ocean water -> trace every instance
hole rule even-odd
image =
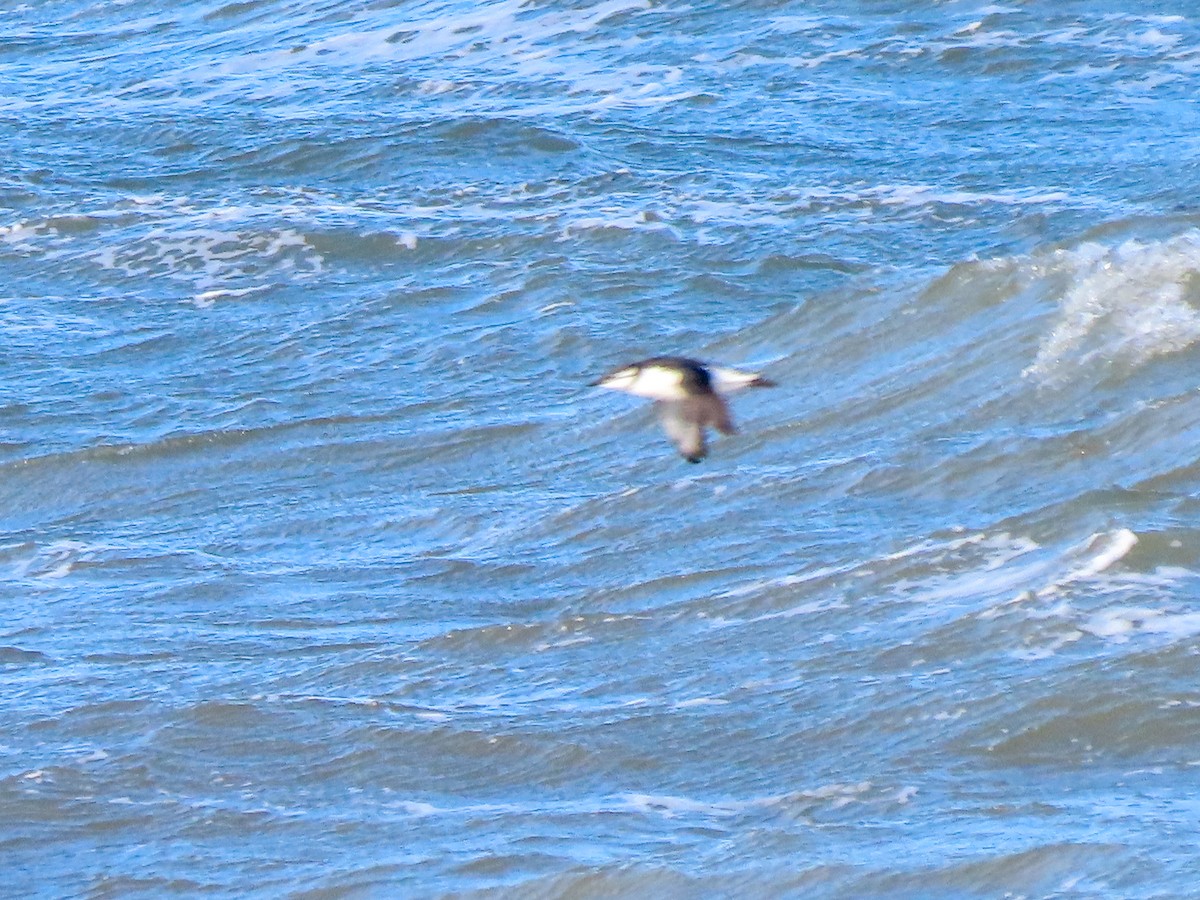
[[[512,0],[45,2],[0,8],[0,867],[6,896],[1200,898],[1200,13],[1163,2]],[[679,460],[643,402],[586,386],[609,367],[667,352],[765,371],[780,387],[735,398],[741,434],[718,438],[701,466]]]

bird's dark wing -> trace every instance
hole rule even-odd
[[[690,397],[684,401],[687,416],[699,422],[701,426],[713,426],[725,435],[735,434],[737,430],[734,424],[727,404],[719,394],[709,393]]]
[[[662,426],[682,456],[690,462],[697,463],[704,458],[707,452],[704,425],[693,407],[694,399],[679,401],[661,401],[656,404]]]

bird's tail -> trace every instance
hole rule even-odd
[[[756,373],[714,366],[709,368],[714,389],[721,392],[728,393],[748,387],[775,387],[777,383]]]

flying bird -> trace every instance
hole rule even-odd
[[[691,463],[698,463],[707,455],[706,430],[710,426],[727,435],[737,433],[723,395],[747,387],[772,387],[776,383],[755,373],[710,365],[685,357],[660,356],[619,367],[591,384],[655,400],[662,426],[684,459]]]

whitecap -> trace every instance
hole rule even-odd
[[[58,540],[36,551],[34,555],[16,564],[16,575],[20,578],[31,578],[41,580],[54,580],[64,578],[73,572],[77,564],[94,558],[97,549],[84,542],[72,540]]]
[[[726,817],[737,814],[738,810],[735,804],[712,803],[679,796],[634,793],[622,795],[629,809],[643,813],[654,813],[669,819],[676,818],[685,815],[700,815],[720,817]]]
[[[1087,372],[1090,379],[1097,364],[1136,368],[1157,357],[1183,350],[1200,341],[1200,310],[1189,301],[1187,284],[1200,276],[1200,232],[1193,230],[1165,241],[1147,242],[1132,240],[1113,248],[1090,242],[1072,249],[1055,251],[1047,261],[1035,260],[1034,265],[1045,265],[1047,276],[1066,276],[1070,283],[1059,303],[1059,315],[1040,345],[1034,361],[1022,374],[1051,384],[1076,372]]]
[[[1080,626],[1083,631],[1094,636],[1123,643],[1139,632],[1160,635],[1172,642],[1193,637],[1200,633],[1200,613],[1168,613],[1154,608],[1132,606],[1107,609],[1089,616]]]

